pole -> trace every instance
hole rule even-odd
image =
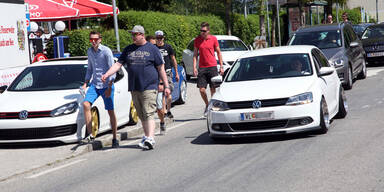
[[[120,52],[120,43],[118,29],[117,14],[116,1],[114,0],[112,0],[113,8],[113,12],[114,26],[116,41],[116,47],[118,52]]]
[[[279,9],[279,0],[276,0],[276,5],[277,23],[278,27],[277,25],[278,32],[279,44],[280,47],[281,45],[281,37],[280,28],[280,24]]]
[[[339,5],[338,0],[336,2],[336,22],[339,23]]]
[[[244,17],[247,18],[247,0],[242,1],[244,2]]]
[[[320,6],[316,6],[317,18],[317,24],[321,24],[320,20],[319,7]]]
[[[265,0],[266,4],[266,9],[267,19],[267,23],[268,37],[269,47],[271,44],[271,33],[270,29],[269,16],[269,7],[268,0]]]
[[[376,0],[376,22],[379,23],[378,10],[378,0]]]

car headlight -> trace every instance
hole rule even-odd
[[[54,117],[55,117],[63,115],[67,115],[75,112],[78,108],[79,107],[77,102],[73,102],[66,104],[57,108],[53,110],[52,109],[51,116]]]
[[[336,68],[344,66],[344,60],[341,58],[337,58],[339,59],[331,60],[330,59],[329,63]]]
[[[313,96],[312,92],[308,92],[306,93],[301,94],[294,96],[290,97],[287,102],[286,105],[296,105],[307,104],[313,102]]]
[[[213,99],[212,98],[209,104],[208,109],[208,110],[217,111],[224,111],[229,109],[229,107],[227,103],[225,102]]]

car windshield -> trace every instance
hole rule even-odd
[[[243,81],[252,80],[256,80],[274,78],[283,78],[294,77],[307,76],[312,75],[312,69],[308,54],[283,54],[279,55],[272,55],[251,57],[247,58],[239,59],[232,68],[227,77],[226,82]]]
[[[342,46],[341,41],[341,37],[340,32],[339,30],[335,31],[336,30],[332,31],[320,31],[306,32],[296,33],[291,39],[289,45],[312,45],[316,46],[321,49],[336,48],[340,47]]]
[[[56,90],[73,89],[77,89],[83,84],[87,68],[86,64],[82,65],[53,65],[30,67],[26,68],[12,83],[7,91],[37,91]]]
[[[362,36],[362,39],[373,38],[383,38],[384,36],[384,27],[376,27],[372,28],[368,27],[364,32]]]
[[[246,46],[239,40],[218,40],[220,49],[222,51],[246,51],[248,50]]]

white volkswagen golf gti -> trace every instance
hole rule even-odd
[[[207,125],[210,137],[214,139],[225,137],[236,137],[258,135],[282,134],[306,131],[314,131],[325,134],[330,126],[330,120],[335,117],[344,118],[347,114],[347,104],[345,95],[339,79],[334,68],[330,66],[327,59],[319,49],[313,46],[284,46],[286,47],[267,48],[254,51],[242,55],[235,63],[222,81],[220,75],[211,79],[214,83],[223,83],[212,98],[208,107]]]
[[[79,87],[83,84],[87,67],[87,57],[81,58],[72,58],[47,61],[39,63],[35,63],[25,68],[3,93],[0,96],[0,143],[55,141],[59,141],[67,143],[75,142],[83,138],[85,134],[85,123],[82,104],[84,98],[79,91]],[[131,95],[128,91],[128,73],[122,68],[117,74],[115,81],[115,87],[114,100],[118,127],[130,122],[134,125],[137,121],[137,115],[131,101]],[[92,134],[95,136],[99,132],[103,132],[111,130],[108,113],[105,108],[101,97],[96,100],[91,109],[92,117]],[[7,87],[0,87],[3,90]]]

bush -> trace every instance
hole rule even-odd
[[[237,14],[233,14],[233,18],[232,23],[233,24],[232,28],[232,33],[233,35],[238,37],[243,40],[246,45],[249,45],[253,43],[253,39],[257,36],[260,35],[259,24],[259,16],[257,15],[248,15],[246,19],[245,19],[243,15]]]

